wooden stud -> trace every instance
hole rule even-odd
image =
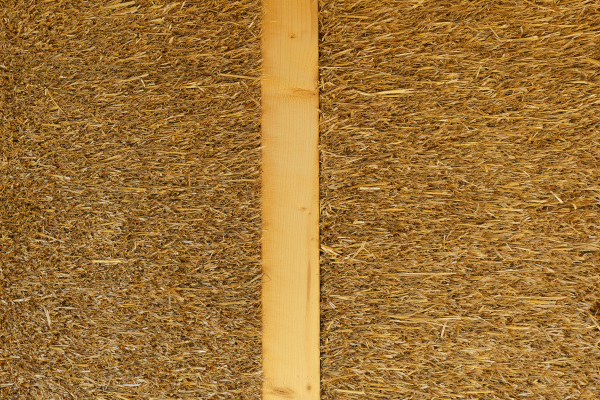
[[[263,169],[262,186],[262,210],[263,232],[262,252],[263,270],[263,400],[287,399],[316,400],[320,399],[319,306],[319,212],[318,100],[318,19],[317,0],[264,0],[263,33],[262,122]]]

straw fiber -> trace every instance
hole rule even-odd
[[[321,342],[322,399],[596,399],[600,397],[600,8],[596,1],[570,0],[456,1],[436,0],[338,0],[320,3],[321,183]],[[260,317],[260,40],[261,6],[259,0],[167,2],[163,1],[13,0],[0,2],[0,399],[259,399],[261,386]]]
[[[600,11],[598,2],[580,1],[337,1],[321,4],[322,211],[322,352],[324,397],[330,399],[600,399],[600,327],[598,323],[600,224],[600,98]]]
[[[260,395],[260,232],[259,191],[260,41],[260,4],[256,1],[223,2],[202,0],[179,2],[144,1],[106,2],[70,1],[14,1],[3,3],[0,11],[1,141],[0,187],[0,399],[257,399]]]

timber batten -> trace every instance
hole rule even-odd
[[[319,282],[318,133],[318,62],[317,1],[265,1],[263,30],[262,126],[263,166],[263,190],[262,207],[263,229],[263,369],[264,373],[263,396],[264,400],[288,398],[313,400],[320,398],[319,381]]]

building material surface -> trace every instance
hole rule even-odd
[[[337,0],[321,2],[319,10],[320,214],[321,400],[407,399],[415,400],[598,399],[600,384],[600,121],[597,98],[600,85],[600,2],[586,1]],[[260,400],[262,384],[261,321],[260,102],[262,2],[257,0],[106,0],[32,1],[6,0],[0,6],[0,399],[165,399]]]
[[[581,1],[465,1],[443,0],[409,1],[323,1],[320,8],[321,218],[321,311],[322,396],[324,400],[385,399],[469,399],[492,400],[526,398],[597,400],[600,389],[599,307],[600,263],[600,116],[598,112],[600,3]]]
[[[106,399],[229,399],[252,400],[260,398],[260,106],[260,1],[224,2],[199,0],[175,2],[136,0],[26,2],[9,0],[0,2],[0,399]]]
[[[265,2],[265,13],[263,17],[262,142],[263,150],[263,196],[262,207],[263,229],[263,358],[264,379],[263,400],[286,399],[319,399],[319,244],[318,169],[318,55],[317,2],[312,0],[270,0]]]

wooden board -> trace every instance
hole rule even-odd
[[[319,281],[318,116],[318,16],[316,0],[265,0],[263,24],[262,131],[263,159],[263,187],[262,210],[263,232],[262,254],[263,264],[263,399],[306,399],[315,400],[320,398],[319,327]]]

